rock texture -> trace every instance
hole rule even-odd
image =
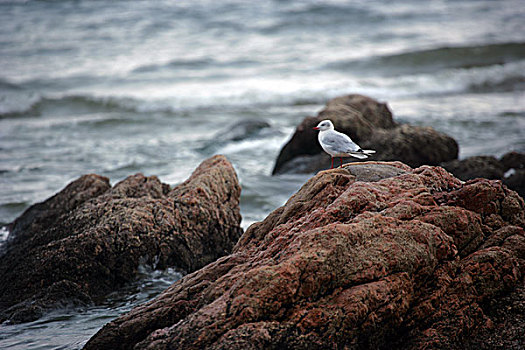
[[[378,152],[368,159],[379,160],[394,160],[403,162],[413,167],[424,165],[438,165],[443,162],[456,159],[458,155],[458,145],[454,139],[429,127],[414,126],[405,124],[401,125],[395,122],[387,105],[365,96],[354,94],[331,99],[317,117],[308,117],[303,120],[287,144],[281,149],[272,174],[287,173],[304,173],[315,172],[329,167],[330,157],[324,153],[318,143],[316,131],[312,130],[321,120],[330,119],[334,124],[336,129],[347,134],[364,149],[373,149]],[[359,161],[353,157],[350,161]]]
[[[130,176],[111,188],[107,178],[96,175],[86,175],[73,182],[55,196],[30,208],[10,226],[9,240],[0,259],[0,320],[19,322],[34,320],[50,309],[70,305],[84,305],[135,279],[139,264],[146,264],[160,269],[171,266],[188,271],[193,271],[230,252],[242,232],[239,207],[240,189],[235,171],[229,162],[223,156],[215,156],[203,162],[187,181],[171,189],[154,176],[146,177],[141,174]]]
[[[470,340],[478,335],[504,347],[524,344],[522,318],[514,317],[518,324],[505,324],[493,310],[499,300],[504,304],[499,316],[508,310],[504,300],[520,300],[525,268],[525,207],[523,199],[497,181],[478,179],[464,183],[439,167],[425,166],[413,169],[399,162],[368,162],[317,173],[284,206],[275,210],[263,221],[249,227],[230,254],[181,279],[156,298],[109,323],[86,344],[85,349],[456,349],[477,345]],[[493,335],[508,325],[507,338],[503,339]]]
[[[489,179],[497,179],[502,180],[505,185],[514,190],[523,197],[525,197],[525,154],[516,152],[509,152],[498,159],[492,156],[475,156],[460,160],[455,160],[443,163],[442,166],[459,178],[466,181],[472,179],[481,177]]]

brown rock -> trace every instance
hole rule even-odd
[[[65,189],[43,202],[33,205],[29,208],[18,218],[8,226],[9,233],[8,240],[8,246],[14,246],[18,242],[28,239],[34,232],[38,232],[55,225],[60,217],[90,199],[98,196],[110,189],[109,179],[105,177],[94,174],[85,175],[68,185]]]
[[[336,129],[348,135],[363,148],[375,149],[377,153],[370,159],[400,161],[412,166],[419,166],[424,164],[437,165],[443,162],[457,158],[458,150],[457,143],[450,137],[438,132],[431,128],[396,124],[387,105],[365,96],[353,94],[335,98],[327,102],[326,107],[315,117],[307,117],[299,125],[289,141],[281,150],[273,170],[273,174],[290,172],[295,173],[306,173],[326,169],[330,163],[330,157],[322,151],[317,139],[317,132],[311,129],[322,120],[329,119],[333,122]],[[358,161],[354,157],[351,161]]]
[[[378,151],[372,158],[379,160],[398,160],[410,166],[415,167],[423,165],[438,165],[444,161],[457,158],[458,154],[458,145],[454,139],[429,127],[415,126],[404,124],[392,130],[377,130],[369,140],[362,142],[361,147],[368,149],[374,149]]]
[[[385,129],[390,129],[394,128],[398,125],[393,121],[392,114],[386,103],[381,103],[369,97],[357,94],[351,94],[334,98],[327,102],[326,108],[323,112],[325,117],[329,118],[330,116],[328,111],[333,110],[336,112],[342,107],[344,108],[349,107],[354,110],[359,111],[364,118],[372,125]]]
[[[492,326],[480,330],[475,337],[469,337],[465,340],[464,349],[471,349],[492,350],[497,349],[501,350],[516,349],[524,349],[525,337],[524,333],[525,325],[525,285],[518,285],[516,289],[509,294],[496,299],[489,300],[484,310],[487,316],[492,322]]]
[[[284,206],[275,210],[263,221],[252,225],[241,238],[232,253],[183,278],[156,298],[109,323],[86,344],[86,349],[311,349],[363,349],[367,348],[420,349],[462,348],[478,333],[490,337],[497,318],[492,321],[489,304],[524,283],[521,263],[525,257],[525,205],[522,199],[496,181],[480,180],[463,183],[441,168],[427,166],[411,169],[401,164],[368,162],[344,168],[320,172],[306,183]]]
[[[141,174],[131,176],[110,188],[108,180],[96,175],[86,175],[75,181],[49,200],[31,207],[11,225],[14,238],[8,242],[6,252],[0,259],[0,308],[2,320],[9,319],[13,322],[28,321],[37,318],[46,310],[69,303],[74,305],[85,304],[93,298],[98,298],[135,279],[139,264],[143,263],[160,269],[172,266],[188,271],[193,271],[229,253],[241,234],[239,205],[240,189],[234,169],[224,156],[215,156],[203,162],[194,172],[188,180],[172,189],[154,177],[146,177]]]

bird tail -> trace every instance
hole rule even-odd
[[[360,153],[362,152],[358,153],[349,153],[349,155],[353,156],[353,157],[361,159],[365,159],[368,158],[368,155],[364,153]]]
[[[371,154],[376,153],[376,151],[374,150],[359,150],[359,152],[350,152],[349,155],[361,159],[366,159]]]

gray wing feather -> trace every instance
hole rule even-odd
[[[347,135],[340,133],[335,132],[333,133],[329,133],[324,136],[322,140],[326,147],[334,152],[341,153],[345,153],[358,152],[361,148],[351,140]]]

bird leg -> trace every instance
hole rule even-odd
[[[332,156],[331,159],[331,169],[333,169],[334,158]]]
[[[340,163],[341,163],[340,167],[342,167],[343,163],[342,157],[340,157]]]

